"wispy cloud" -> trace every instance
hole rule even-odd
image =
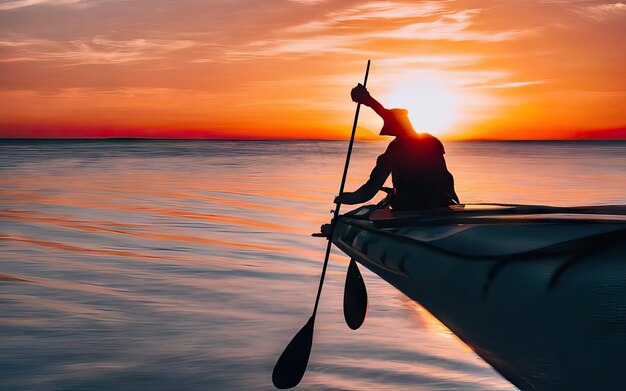
[[[347,23],[354,22],[359,22],[378,19],[417,18],[421,18],[441,14],[446,10],[445,4],[448,1],[427,2],[416,4],[409,4],[393,2],[386,2],[374,1],[327,14],[323,19],[319,20],[310,21],[306,23],[288,28],[285,31],[289,33],[296,33],[317,32],[331,28],[348,28]]]
[[[33,38],[25,39],[11,39],[5,38],[7,39],[0,39],[0,47],[23,47],[28,46],[39,45],[49,43],[49,41],[41,39],[31,39]]]
[[[362,54],[367,52],[371,53],[385,49],[370,43],[380,39],[412,41],[455,41],[494,42],[514,39],[529,33],[532,30],[490,31],[475,30],[472,19],[481,12],[478,8],[458,11],[448,9],[449,2],[444,1],[413,4],[375,1],[327,14],[324,18],[289,27],[279,34],[285,38],[264,39],[251,42],[228,52],[225,59],[233,61],[247,59],[253,57],[301,55],[324,53]]]
[[[288,0],[288,1],[296,3],[300,3],[308,5],[311,5],[325,2],[327,0]]]
[[[445,16],[433,22],[419,22],[410,24],[397,29],[378,33],[373,35],[372,38],[390,38],[412,40],[432,40],[465,41],[490,42],[502,41],[512,39],[528,33],[527,31],[505,31],[487,32],[471,30],[472,24],[469,18],[473,11],[464,11],[454,14]]]
[[[435,54],[411,55],[377,60],[377,64],[382,66],[394,68],[413,68],[417,66],[444,67],[455,67],[475,64],[484,59],[485,55],[473,54],[451,53],[449,54]]]
[[[626,15],[626,4],[622,3],[605,3],[607,4],[602,4],[587,6],[582,6],[578,7],[578,12],[588,17],[598,20],[603,20],[610,17],[621,16]]]
[[[484,85],[477,88],[490,88],[494,89],[505,88],[517,88],[549,83],[549,80],[536,80],[534,81],[527,81],[509,82],[496,84]]]
[[[28,39],[24,40],[0,40],[0,46],[10,47],[17,50],[12,57],[5,55],[0,62],[33,61],[60,61],[65,65],[104,64],[117,64],[140,61],[157,60],[165,57],[170,52],[198,46],[197,42],[188,40],[141,39],[121,40],[114,40],[101,37],[95,37],[88,40],[75,40],[67,43],[61,42]]]
[[[6,91],[7,93],[22,94],[26,94],[43,98],[48,98],[52,97],[64,99],[84,99],[90,97],[107,97],[113,100],[119,98],[143,98],[147,97],[168,99],[166,97],[177,96],[183,96],[206,99],[213,99],[217,94],[203,91],[180,89],[152,87],[134,87],[110,88],[96,88],[76,87],[74,88],[64,88],[50,92],[43,93],[43,92],[34,90],[14,91]]]
[[[0,5],[0,11],[5,10],[10,10],[38,5],[46,4],[51,5],[56,5],[75,4],[81,2],[85,0],[11,0],[7,1],[3,1]]]

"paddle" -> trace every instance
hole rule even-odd
[[[367,312],[368,300],[366,287],[355,260],[351,259],[346,276],[343,305],[344,311],[344,317],[347,324],[352,330],[358,329],[363,323]]]
[[[315,319],[328,262],[332,243],[332,239],[337,219],[339,215],[341,203],[337,202],[331,226],[321,275],[315,303],[312,315],[308,321],[302,328],[293,338],[281,355],[275,365],[272,375],[272,379],[274,386],[280,389],[285,389],[295,387],[300,381],[305,373],[311,351]],[[339,191],[339,196],[343,193],[357,125],[360,108],[360,103],[357,103],[355,115],[341,183]],[[363,86],[366,86],[369,72],[370,60],[368,60]]]

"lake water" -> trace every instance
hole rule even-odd
[[[326,243],[309,235],[330,219],[333,195],[337,194],[347,142],[282,141],[6,141],[0,141],[0,390],[272,390],[271,371],[283,348],[311,315]],[[371,300],[368,317],[360,330],[352,332],[344,323],[341,306],[347,256],[333,251],[318,314],[311,359],[300,390],[513,390],[510,385],[424,310],[370,272],[361,267]],[[446,143],[448,167],[455,177],[460,201],[562,205],[626,204],[626,142],[584,142],[468,142]],[[384,152],[385,142],[356,143],[346,190],[352,190],[365,181],[377,155]]]

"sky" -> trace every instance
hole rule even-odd
[[[621,2],[563,0],[427,1],[243,0],[0,0],[0,137],[68,137],[246,138],[307,138],[340,139],[349,137],[356,107],[348,95],[352,87],[363,80],[367,59],[372,59],[367,88],[384,106],[406,108],[417,131],[428,132],[445,139],[517,139],[626,138],[626,4]],[[365,107],[359,119],[358,139],[376,138],[383,121]]]

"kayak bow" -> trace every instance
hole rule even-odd
[[[339,217],[332,242],[350,256],[427,309],[488,363],[513,384],[523,390],[618,389],[623,386],[624,353],[626,345],[626,206],[607,206],[564,208],[537,206],[475,204],[411,213],[394,213],[387,209],[378,210],[374,207],[362,207]]]

